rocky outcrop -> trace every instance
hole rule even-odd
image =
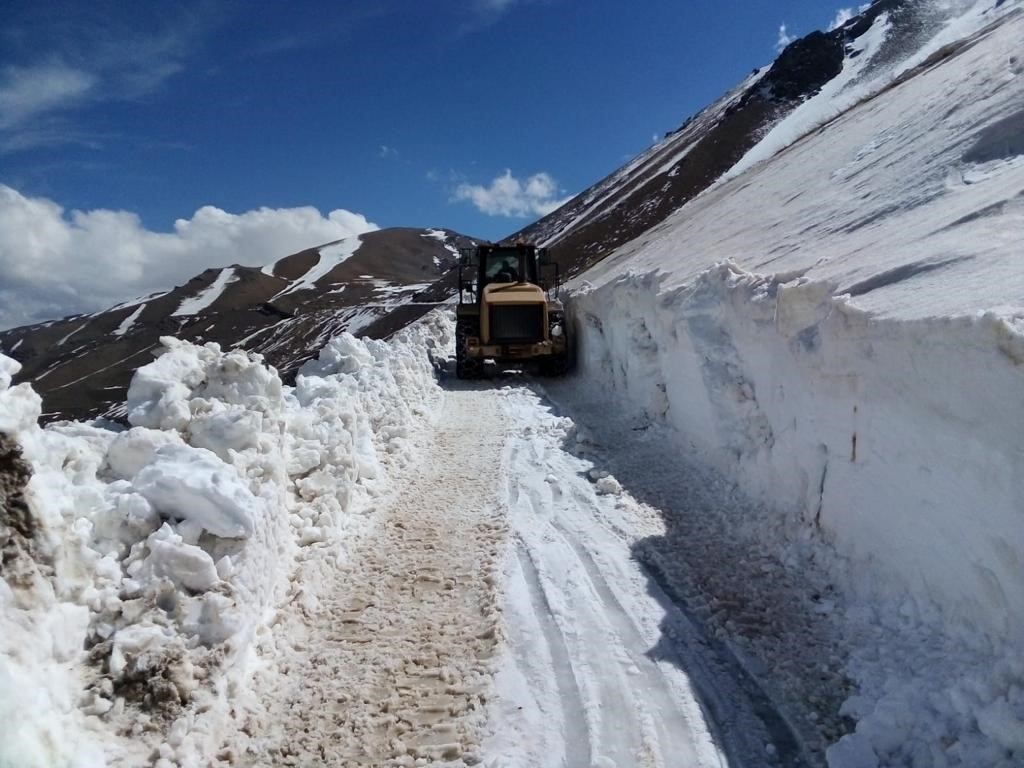
[[[32,472],[28,463],[22,458],[20,446],[8,435],[0,433],[0,577],[7,581],[10,586],[26,586],[35,569],[34,562],[38,559],[35,545],[38,529],[25,496],[25,489]]]

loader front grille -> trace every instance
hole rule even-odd
[[[521,343],[538,342],[544,340],[544,308],[542,304],[530,305],[499,305],[490,307],[490,340],[494,343]]]

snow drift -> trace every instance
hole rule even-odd
[[[255,637],[281,601],[297,559],[325,551],[344,558],[345,543],[366,527],[360,513],[367,499],[388,489],[388,471],[412,459],[409,433],[424,421],[437,391],[430,354],[449,337],[448,321],[436,316],[385,342],[337,336],[299,373],[294,387],[283,386],[277,372],[254,355],[164,338],[164,353],[134,376],[127,401],[129,428],[69,422],[39,428],[40,400],[28,384],[9,386],[19,364],[0,355],[0,431],[3,443],[4,506],[0,534],[4,554],[0,598],[0,710],[0,765],[30,766],[132,764],[155,755],[182,765],[200,765],[215,747],[232,701],[245,689]]]

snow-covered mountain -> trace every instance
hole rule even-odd
[[[965,43],[963,36],[946,26],[949,19],[963,19],[973,5],[971,0],[936,3],[923,0],[881,0],[834,30],[814,33],[790,43],[772,65],[756,70],[734,89],[687,121],[657,144],[547,216],[510,236],[509,240],[520,239],[547,245],[570,274],[576,274],[601,260],[619,246],[637,239],[723,177],[768,156],[831,120],[858,101],[940,62]],[[987,6],[1005,6],[1001,1]]]
[[[164,334],[199,343],[215,342],[226,348],[238,347],[262,354],[288,380],[301,364],[314,357],[329,339],[345,331],[372,338],[384,338],[454,294],[454,277],[449,275],[460,247],[470,244],[469,238],[450,231],[397,228],[373,232],[301,251],[260,268],[237,266],[209,269],[173,290],[118,305],[106,311],[0,332],[0,348],[24,365],[18,380],[31,382],[44,399],[44,418],[122,417],[125,394],[133,371],[147,362]]]
[[[437,385],[451,339],[451,319],[435,313],[384,342],[336,334],[344,328],[381,336],[449,297],[454,232],[380,232],[295,255],[262,270],[212,270],[175,293],[43,328],[14,329],[0,343],[27,367],[0,355],[0,723],[15,725],[0,754],[29,766],[354,764],[623,765],[1019,766],[1024,760],[1024,225],[1024,2],[1007,0],[882,0],[837,29],[795,42],[777,60],[616,173],[515,237],[550,245],[573,279],[567,289],[579,360],[575,376],[539,384],[511,376],[495,387]],[[46,409],[70,413],[79,399],[131,426],[62,422],[40,429],[38,389],[59,375]],[[369,250],[375,236],[403,255],[386,265]],[[49,345],[60,349],[52,374],[36,360]],[[229,345],[264,353],[287,377]],[[159,335],[171,336],[157,361],[147,361]],[[103,395],[104,365],[121,375]],[[105,355],[138,332],[141,343]]]

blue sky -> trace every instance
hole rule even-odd
[[[756,3],[731,0],[374,0],[334,3],[244,3],[239,0],[203,0],[181,3],[5,1],[0,32],[0,186],[19,207],[36,198],[60,207],[55,214],[73,228],[72,211],[128,211],[145,234],[168,232],[206,205],[237,215],[265,206],[279,210],[312,205],[325,215],[337,208],[358,213],[379,226],[442,226],[494,239],[519,229],[559,200],[585,189],[730,88],[753,69],[774,59],[781,23],[796,36],[829,25],[842,3],[802,0]]]
[[[133,11],[127,3],[14,4],[13,22],[2,33],[4,75],[49,64],[96,79],[82,94],[73,87],[3,133],[0,180],[27,194],[48,196],[68,208],[111,208],[137,211],[148,228],[163,229],[207,203],[232,211],[311,204],[325,211],[344,206],[381,225],[443,225],[486,236],[503,235],[529,220],[482,215],[471,203],[451,201],[458,183],[487,185],[507,168],[520,180],[543,171],[557,181],[558,195],[579,192],[722,93],[752,69],[773,59],[780,23],[793,35],[828,25],[839,5],[812,0],[785,0],[767,3],[721,1],[517,0],[314,3],[143,3]]]

